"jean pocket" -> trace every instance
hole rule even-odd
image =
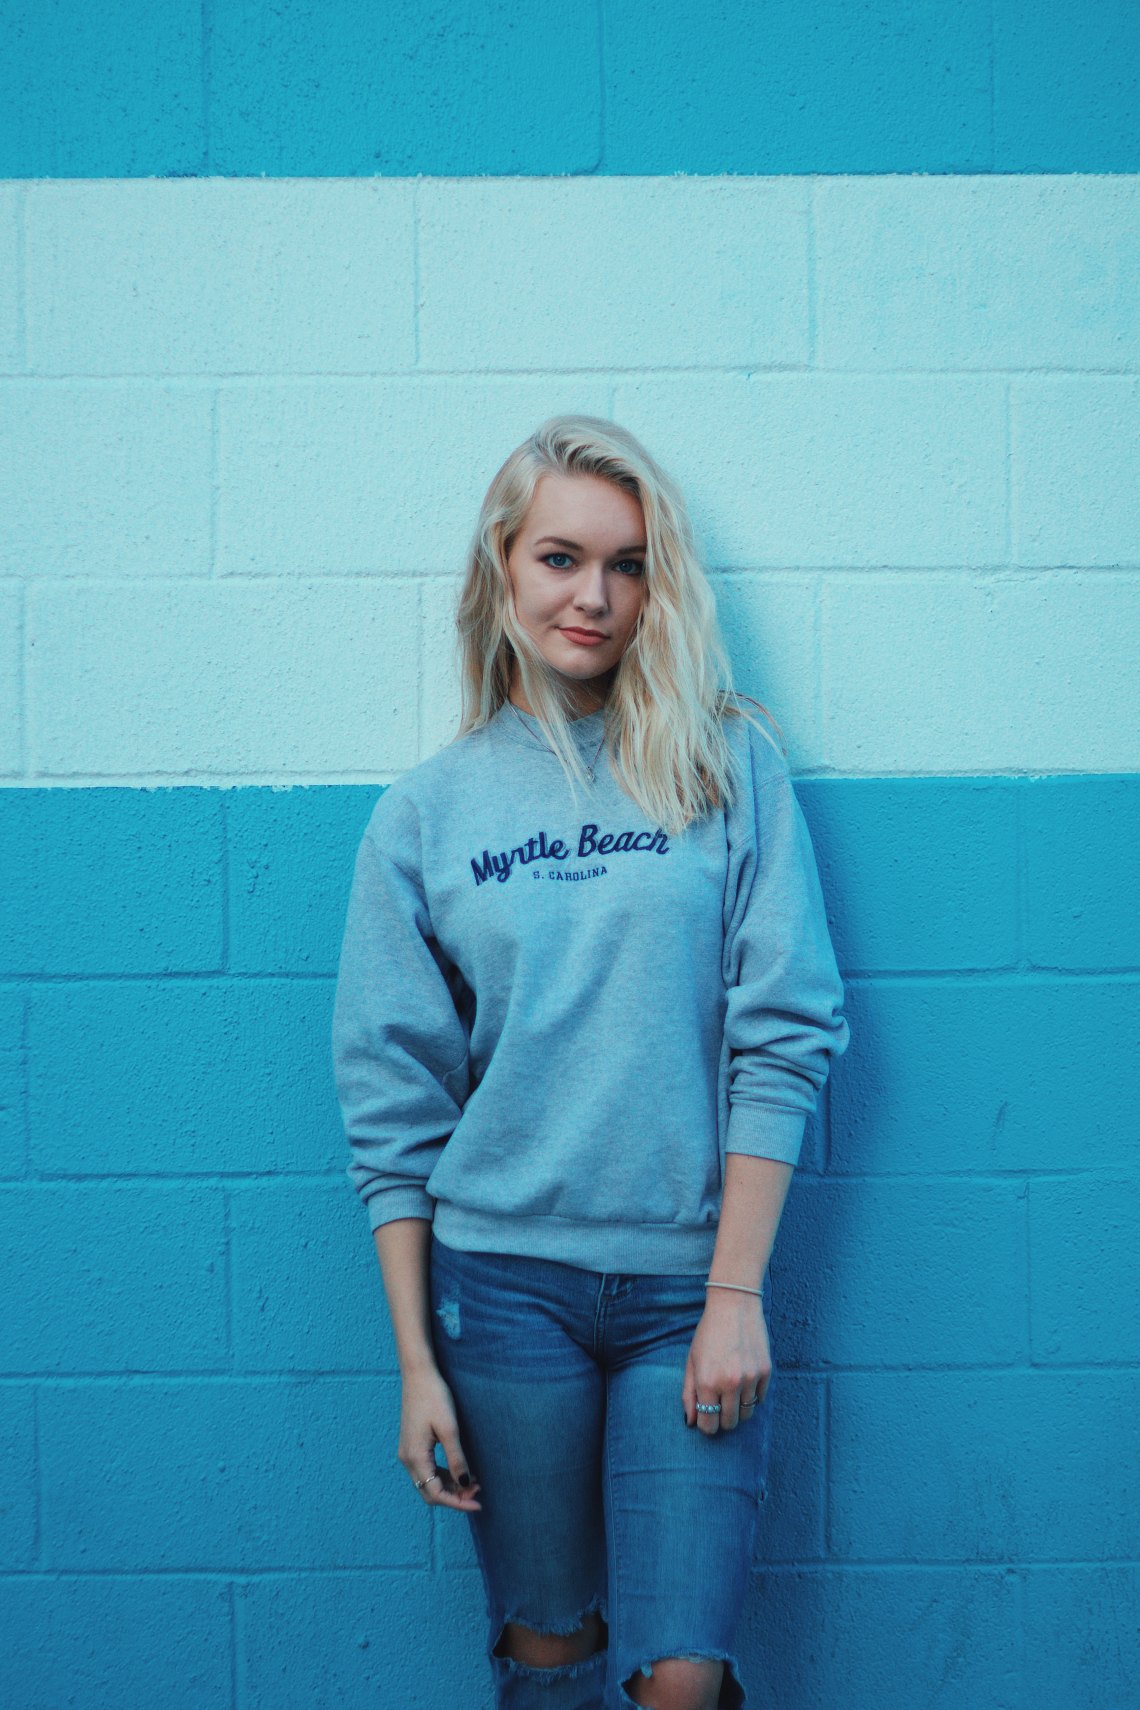
[[[762,1435],[757,1470],[757,1494],[759,1501],[763,1502],[767,1500],[769,1489],[771,1450],[771,1434],[769,1426],[766,1422]]]

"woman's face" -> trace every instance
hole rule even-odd
[[[597,476],[548,473],[540,478],[528,513],[507,557],[518,619],[549,665],[563,676],[573,705],[581,711],[591,711],[605,699],[612,675],[623,654],[644,602],[646,545],[643,512],[636,498],[611,482]],[[521,690],[512,685],[512,698],[521,706]]]

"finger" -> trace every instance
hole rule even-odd
[[[741,1390],[741,1409],[751,1412],[763,1402],[769,1379],[757,1376],[745,1382]]]
[[[740,1397],[743,1392],[740,1388],[734,1387],[723,1392],[721,1397],[722,1409],[719,1417],[720,1429],[725,1430],[732,1430],[737,1427],[740,1417]]]
[[[719,1411],[702,1411],[698,1407],[696,1414],[698,1428],[705,1434],[710,1435],[716,1434],[719,1429]],[[698,1388],[697,1401],[705,1406],[711,1405],[715,1407],[721,1403],[721,1397],[710,1390]]]
[[[442,1481],[442,1469],[429,1460],[409,1467],[408,1471],[418,1495],[426,1503],[430,1504],[436,1502],[444,1488]]]
[[[451,1488],[465,1492],[477,1483],[471,1472],[460,1439],[457,1426],[450,1425],[439,1428],[437,1435],[445,1454],[450,1477]]]
[[[440,1476],[438,1483],[433,1483],[430,1488],[439,1492],[437,1500],[441,1505],[450,1506],[465,1510],[482,1506],[477,1499],[480,1488],[479,1483],[469,1474],[470,1483],[462,1487],[448,1466],[440,1466],[436,1463]]]
[[[691,1355],[686,1363],[682,1400],[685,1421],[686,1425],[691,1427],[697,1417],[695,1412],[696,1386]]]
[[[477,1486],[473,1484],[466,1490],[460,1490],[456,1486],[447,1467],[441,1466],[430,1458],[412,1470],[412,1476],[417,1488],[417,1493],[428,1505],[450,1507],[466,1511],[482,1507],[475,1497]]]

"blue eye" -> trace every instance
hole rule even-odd
[[[619,566],[626,565],[633,566],[630,572],[623,572],[635,576],[642,574],[643,566],[639,559],[628,558],[618,561]],[[543,556],[541,561],[549,564],[554,559],[559,558],[569,560],[569,555],[563,552],[554,552]],[[551,565],[556,569],[564,568],[564,565]]]

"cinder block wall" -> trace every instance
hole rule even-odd
[[[8,7],[0,47],[0,205],[0,1212],[6,1309],[0,1317],[0,1695],[22,1710],[489,1706],[481,1584],[461,1517],[419,1507],[395,1458],[399,1380],[368,1226],[350,1187],[327,1054],[333,980],[354,849],[379,788],[451,736],[459,710],[450,627],[461,559],[482,490],[508,449],[561,408],[611,416],[643,435],[688,494],[740,686],[772,706],[787,734],[849,995],[853,1039],[813,1123],[773,1257],[780,1394],[770,1491],[740,1651],[750,1702],[790,1710],[1124,1710],[1138,1677],[1140,1090],[1140,725],[1135,684],[1140,608],[1140,155],[1131,10],[1075,21],[1057,10],[909,8],[889,39],[820,6],[813,37],[749,8],[700,19],[608,1],[594,15],[475,10],[441,36],[426,15],[381,24],[361,7],[259,9],[126,6],[47,38],[42,7]],[[477,71],[490,38],[516,84]]]

